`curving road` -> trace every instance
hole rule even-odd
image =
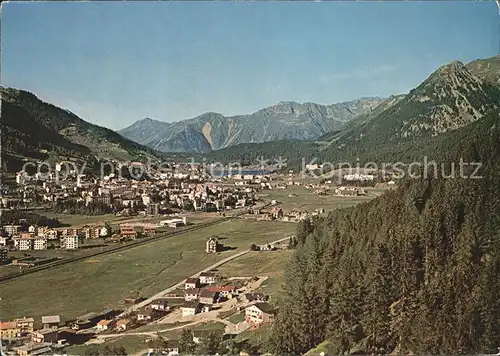
[[[125,316],[131,312],[141,308],[149,304],[156,299],[162,298],[166,294],[172,292],[185,283],[186,279],[185,279],[172,286],[139,303],[132,306],[125,310],[120,316]],[[246,254],[250,252],[250,248],[246,250],[241,252],[223,259],[202,270],[191,276],[191,278],[195,278],[199,276],[202,272],[206,272],[216,268],[230,261]],[[269,243],[274,244],[285,241],[289,239],[289,236]]]

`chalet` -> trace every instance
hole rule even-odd
[[[60,323],[60,319],[59,315],[54,315],[56,316],[42,316],[41,321],[42,319],[43,328],[47,329],[49,328],[58,327]]]
[[[100,232],[101,232],[99,227],[88,227],[83,229],[83,233],[86,239],[96,239],[100,237]]]
[[[102,331],[110,329],[113,327],[113,322],[114,321],[110,320],[102,319],[104,320],[100,320],[97,324],[97,330]]]
[[[100,320],[106,319],[110,319],[116,316],[120,312],[112,309],[105,309],[101,312],[94,312],[88,313],[79,317],[74,321],[72,323],[72,329],[77,330],[85,329],[90,328],[97,325]]]
[[[60,241],[62,242],[61,247],[65,249],[78,249],[79,243],[79,239],[77,235],[72,235],[74,236],[66,236]]]
[[[162,314],[161,312],[155,309],[151,308],[143,308],[145,309],[141,309],[137,314],[137,320],[140,321],[153,320],[161,316]]]
[[[199,278],[188,278],[185,282],[185,289],[194,289],[199,287],[200,286],[200,282]]]
[[[10,236],[14,236],[20,234],[22,226],[20,225],[4,225],[3,229],[4,229],[6,233]]]
[[[6,248],[0,247],[0,265],[4,265],[9,263],[9,260],[7,250]]]
[[[21,334],[30,333],[34,331],[34,319],[32,318],[28,318],[24,317],[24,318],[13,319],[16,324]]]
[[[35,343],[56,343],[58,339],[58,330],[50,328],[51,329],[43,329],[36,331],[32,333],[32,341]]]
[[[200,283],[205,285],[207,284],[211,284],[216,283],[218,274],[217,272],[210,271],[208,272],[204,272],[200,273],[199,278]]]
[[[362,174],[348,174],[343,176],[343,179],[347,181],[372,181],[376,178],[375,177],[374,175]]]
[[[8,321],[0,321],[0,338],[3,340],[10,340],[16,338],[20,336],[20,330],[17,326],[17,323]]]
[[[207,305],[211,305],[218,302],[219,297],[219,293],[214,291],[211,291],[206,289],[202,289],[198,297],[199,302]]]
[[[184,297],[185,301],[190,301],[197,300],[200,292],[200,289],[198,288],[191,288],[185,290],[185,294]]]
[[[206,253],[217,253],[220,249],[220,244],[218,243],[218,239],[214,237],[210,237],[206,242]]]
[[[188,316],[193,316],[201,312],[203,308],[202,304],[196,301],[192,301],[183,303],[181,308],[183,317]]]
[[[111,233],[111,229],[107,228],[109,227],[104,226],[100,228],[99,235],[101,237],[106,237],[110,235]]]
[[[160,311],[167,311],[170,309],[167,299],[162,298],[154,300],[151,304],[151,308]]]
[[[274,316],[276,312],[274,308],[267,303],[257,303],[251,306],[250,306],[245,309],[245,320],[248,324],[252,324],[257,325],[270,322],[274,320]]]
[[[131,320],[127,319],[121,319],[117,321],[116,325],[116,329],[120,331],[124,331],[130,328],[131,324]]]
[[[233,294],[236,292],[236,287],[231,285],[227,285],[225,286],[215,286],[207,288],[207,290],[211,291],[218,292],[221,297],[225,297],[228,298]]]

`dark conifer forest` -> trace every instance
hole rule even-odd
[[[443,178],[441,172],[435,177],[407,180],[397,188],[376,199],[353,208],[337,210],[324,217],[300,223],[297,234],[298,245],[286,271],[283,298],[269,345],[274,354],[301,354],[328,340],[328,354],[385,354],[389,353],[438,354],[496,353],[500,343],[500,117],[496,113],[455,134],[445,146],[451,148],[441,156],[450,164],[462,158],[466,162],[481,162],[480,179],[462,178]],[[473,167],[464,168],[464,177],[470,176]]]

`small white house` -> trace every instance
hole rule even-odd
[[[104,331],[110,329],[112,326],[112,320],[102,320],[97,323],[97,330],[102,331]]]
[[[172,219],[160,221],[160,226],[166,226],[170,227],[175,228],[182,226],[186,226],[187,224],[187,219],[188,218],[184,217],[181,219]]]
[[[99,235],[100,237],[104,237],[109,236],[110,232],[107,227],[103,226],[105,227],[100,228],[99,233]]]
[[[182,312],[182,317],[191,316],[193,316],[201,312],[203,307],[201,303],[193,301],[189,301],[191,302],[185,302],[182,306],[181,308]]]

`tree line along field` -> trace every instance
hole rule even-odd
[[[138,292],[142,296],[150,296],[229,256],[248,249],[251,243],[262,244],[286,237],[295,231],[295,224],[276,222],[264,222],[241,220],[229,220],[216,225],[170,238],[135,247],[127,250],[97,257],[28,275],[2,283],[2,319],[8,319],[25,316],[38,318],[44,315],[60,315],[64,321],[91,311],[98,311],[106,307],[118,307],[125,296]],[[219,236],[223,245],[233,248],[213,255],[205,254],[205,242],[211,236]]]

